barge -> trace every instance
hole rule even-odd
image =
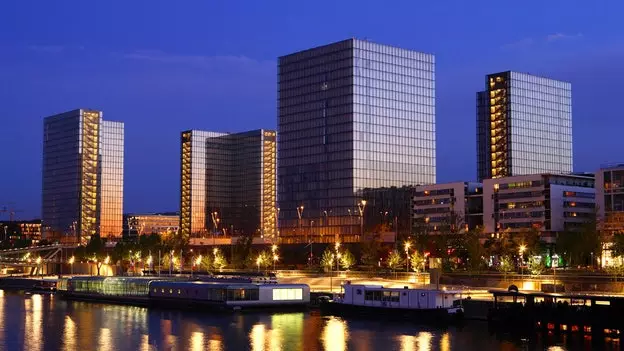
[[[321,303],[321,310],[328,314],[341,315],[368,316],[376,318],[384,317],[399,318],[419,323],[449,323],[458,321],[463,318],[463,309],[461,305],[461,292],[443,290],[399,288],[387,288],[380,285],[366,285],[352,284],[348,282],[343,285],[344,293],[339,294],[336,298]]]
[[[215,281],[188,280],[152,277],[131,278],[123,277],[73,277],[59,280],[57,291],[62,298],[73,300],[82,300],[137,305],[222,310],[279,309],[306,308],[310,301],[310,290],[308,285],[302,284],[255,283],[241,282],[230,279],[226,279]]]
[[[493,289],[489,291],[493,295],[494,303],[488,314],[488,320],[494,328],[523,333],[542,331],[551,333],[577,333],[599,337],[603,336],[618,337],[624,329],[624,321],[621,317],[624,312],[624,296],[611,295],[564,293],[549,293],[530,291],[519,291],[513,286],[508,289]]]

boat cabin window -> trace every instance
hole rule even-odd
[[[279,300],[303,300],[303,296],[302,289],[300,288],[276,288],[272,291],[273,295],[273,299],[274,301]]]
[[[383,294],[383,301],[395,302],[399,302],[400,298],[400,293],[397,291],[384,291]]]
[[[251,300],[256,301],[259,299],[259,294],[258,289],[249,289],[240,288],[236,289],[227,289],[227,301],[249,301]]]
[[[365,300],[374,301],[381,301],[382,299],[382,291],[370,291],[366,290],[365,293]]]

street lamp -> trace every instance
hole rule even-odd
[[[73,277],[73,265],[75,261],[75,257],[73,256],[72,255],[68,261],[69,265],[70,263],[71,270],[71,274]]]
[[[297,206],[297,211],[299,223],[299,232],[301,236],[302,234],[302,215],[304,210],[304,206],[302,205],[298,207]]]
[[[365,200],[361,200],[359,204],[358,202],[358,206],[360,217],[360,235],[363,236],[363,224],[364,226],[363,218],[365,207],[367,203],[367,201]]]
[[[337,268],[337,272],[339,272],[339,265],[342,255],[339,253],[337,253],[336,256],[336,262]]]
[[[273,257],[273,271],[275,271],[275,267],[277,260],[278,262],[279,256],[277,254],[274,254]]]
[[[408,240],[404,245],[406,256],[406,271],[409,272],[409,249],[411,245],[411,244]]]
[[[260,265],[262,262],[262,257],[260,256],[258,256],[257,260],[256,260],[258,272],[260,272]]]
[[[523,253],[524,253],[526,249],[526,245],[522,244],[519,248],[520,264],[521,272],[521,276],[523,276]]]

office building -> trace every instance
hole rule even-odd
[[[592,220],[595,215],[595,199],[594,178],[585,176],[542,174],[536,174],[483,180],[484,207],[483,216],[485,233],[493,234],[505,232],[514,233],[535,229],[540,230],[543,239],[553,241],[557,233],[581,228],[584,223]]]
[[[596,174],[596,194],[597,212],[601,222],[601,228],[605,234],[624,234],[624,164],[614,164],[610,165],[604,165]]]
[[[29,240],[33,244],[35,244],[41,240],[41,220],[11,220],[7,221],[0,221],[0,236],[3,242],[9,240],[14,243],[19,240]]]
[[[257,130],[234,134],[189,130],[181,133],[181,188],[180,229],[183,234],[193,237],[203,237],[217,233],[221,235],[250,234],[270,238],[276,238],[277,230],[276,221],[277,217],[276,198],[276,132],[268,130]]]
[[[517,72],[508,71],[486,76],[486,90],[477,94],[477,171],[479,180],[542,173],[567,174],[572,172],[572,131],[571,84],[564,82]]]
[[[334,240],[359,241],[361,219],[352,212],[367,205],[363,203],[362,190],[368,188],[398,187],[436,182],[435,144],[435,75],[433,55],[354,39],[350,39],[280,57],[278,64],[278,135],[279,139],[278,194],[280,213],[280,230],[283,240],[303,242],[321,240],[320,235],[328,235]]]
[[[85,239],[96,233],[104,237],[120,237],[122,233],[124,147],[124,123],[102,120],[102,112],[85,109],[79,109],[44,118],[42,210],[42,225],[46,234],[56,237],[69,235],[79,239]]]
[[[384,232],[395,232],[398,239],[405,238],[412,234],[412,200],[415,189],[413,186],[403,186],[401,187],[365,188],[362,192],[362,198],[366,201],[366,205],[363,210],[364,228],[365,233],[371,232],[377,234]],[[357,209],[349,211],[349,215],[358,216]]]
[[[413,195],[413,213],[414,231],[423,234],[454,233],[458,234],[474,229],[483,225],[483,189],[481,183],[473,182],[453,182],[448,183],[417,186]]]
[[[178,233],[180,221],[179,213],[145,213],[143,214],[136,213],[132,214],[124,214],[124,235],[129,239],[136,239],[138,236],[143,235],[157,234],[164,238],[170,235]]]

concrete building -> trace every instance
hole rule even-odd
[[[183,234],[193,237],[204,237],[209,234],[230,235],[245,233],[273,239],[277,235],[276,180],[276,131],[260,130],[232,134],[192,130],[181,132],[181,182],[180,229]]]
[[[596,202],[598,215],[601,221],[601,229],[608,234],[624,234],[624,164],[613,164],[611,165],[604,165],[601,169],[596,172]]]
[[[477,94],[477,176],[480,181],[484,179],[542,173],[567,174],[572,173],[572,118],[571,83],[521,73],[508,71],[486,76],[486,90]]]
[[[423,231],[427,234],[433,234],[437,232],[446,231],[458,233],[473,229],[483,224],[483,201],[482,184],[475,182],[454,182],[450,183],[416,186],[413,195],[413,221],[415,231]]]
[[[545,174],[535,174],[483,180],[483,189],[484,206],[483,215],[485,233],[520,232],[535,228],[542,232],[542,238],[553,241],[556,233],[577,229],[584,223],[592,219],[595,209],[595,199],[594,178],[585,176]]]
[[[72,236],[77,240],[96,234],[106,237],[122,237],[124,147],[124,123],[102,120],[102,112],[85,109],[78,109],[44,118],[42,185],[42,224],[45,235],[60,237]]]
[[[278,59],[278,122],[279,152],[278,173],[280,218],[279,223],[282,239],[294,242],[313,242],[321,240],[320,233],[335,240],[358,241],[361,229],[361,217],[352,215],[354,210],[366,206],[362,194],[362,190],[436,183],[435,138],[435,61],[433,55],[356,39],[342,41],[283,56]],[[317,228],[319,219],[323,219],[322,229]]]

